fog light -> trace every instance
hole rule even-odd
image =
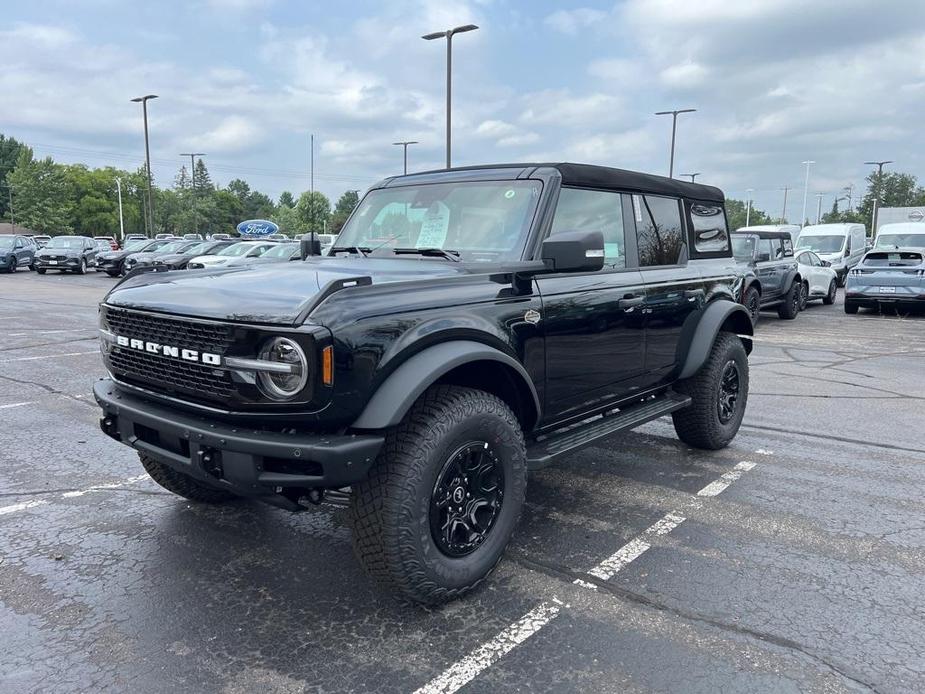
[[[300,346],[294,341],[284,337],[277,337],[268,341],[258,357],[263,360],[289,366],[289,370],[281,371],[259,371],[258,378],[260,385],[265,394],[276,400],[286,400],[291,399],[297,395],[305,388],[308,377],[308,365],[306,357]]]

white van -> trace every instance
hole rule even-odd
[[[799,236],[796,250],[811,250],[823,260],[828,262],[836,272],[840,286],[844,286],[848,271],[860,262],[866,251],[866,227],[862,224],[837,223],[805,226]]]
[[[752,225],[739,228],[737,231],[743,232],[759,232],[763,231],[784,232],[789,233],[794,247],[796,247],[800,231],[799,225],[785,224],[771,224],[767,225]]]
[[[904,247],[925,249],[925,222],[905,222],[880,225],[874,248],[889,248]]]

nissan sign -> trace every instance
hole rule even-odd
[[[242,237],[255,238],[268,236],[272,234],[278,233],[279,229],[278,225],[270,221],[264,220],[247,220],[238,224],[236,228],[238,232]]]

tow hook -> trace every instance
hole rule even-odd
[[[221,456],[220,452],[210,448],[205,447],[198,450],[198,460],[201,467],[205,472],[218,479],[223,479],[223,470]]]
[[[100,418],[100,428],[105,434],[117,440],[121,439],[118,429],[117,420],[113,417],[108,415]]]
[[[320,505],[324,499],[325,493],[323,489],[309,489],[307,494],[299,497],[298,500],[298,504],[304,507],[308,507],[310,505]]]

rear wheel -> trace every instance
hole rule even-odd
[[[36,268],[36,272],[41,275],[43,275],[46,273],[46,269],[44,268]]]
[[[844,305],[844,309],[846,314],[857,314],[859,307],[856,303],[846,300]]]
[[[790,320],[794,319],[798,315],[800,308],[801,282],[793,281],[790,287],[784,297],[783,301],[778,308],[778,314],[780,318]]]
[[[746,292],[744,301],[744,305],[748,311],[750,316],[753,329],[757,324],[760,317],[760,294],[757,288],[751,285]]]
[[[513,532],[522,507],[526,484],[525,444],[520,425],[508,406],[494,395],[478,390],[453,386],[436,386],[426,391],[397,427],[388,433],[385,444],[367,478],[353,488],[350,509],[355,553],[368,573],[414,601],[431,605],[455,598],[475,588],[496,567]]]
[[[836,279],[832,279],[830,282],[827,294],[823,299],[823,303],[826,305],[831,305],[835,303],[837,290],[837,286]]]
[[[749,376],[747,354],[740,338],[732,333],[721,332],[717,337],[707,361],[694,376],[675,385],[676,390],[691,397],[692,405],[672,414],[673,424],[679,438],[690,446],[710,450],[716,450],[725,447],[736,435],[740,427],[747,403]]]
[[[807,307],[809,295],[809,290],[807,282],[803,282],[800,286],[799,311],[804,311]]]
[[[190,476],[172,469],[143,453],[139,453],[139,458],[144,468],[154,481],[169,491],[190,500],[205,503],[220,503],[236,498],[233,494],[203,484]]]

